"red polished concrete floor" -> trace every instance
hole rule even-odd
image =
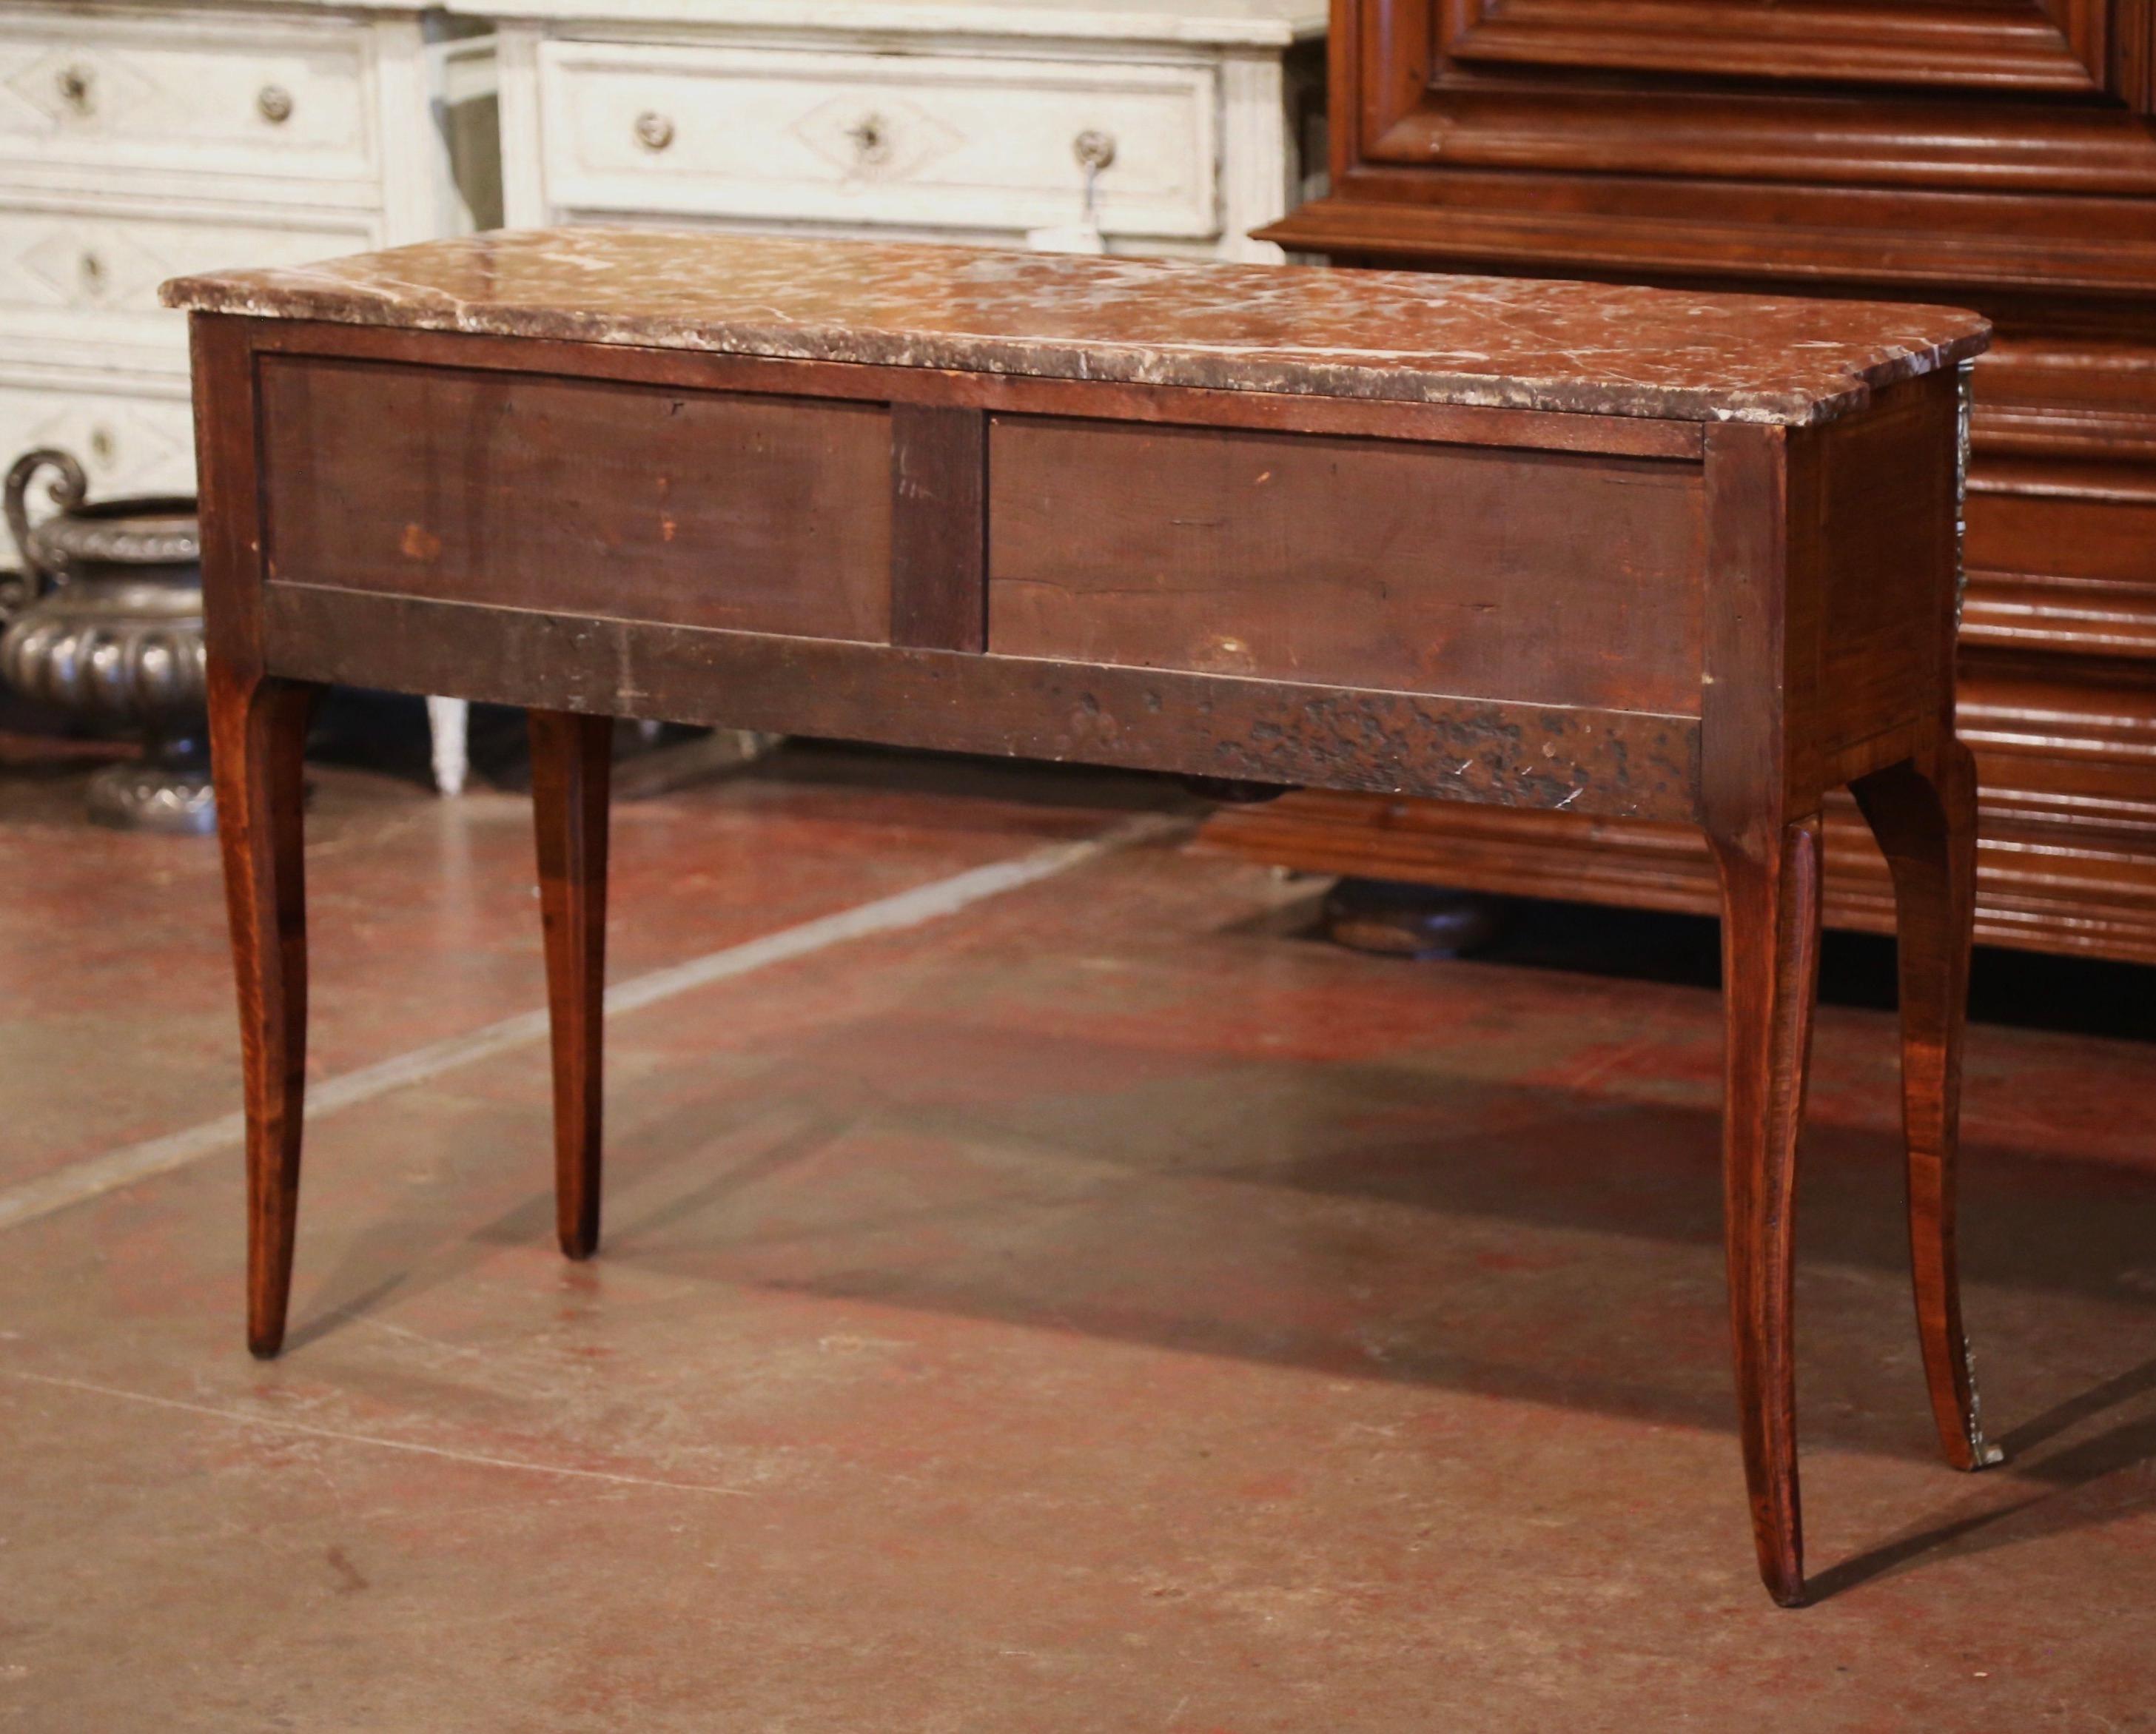
[[[1488,962],[1409,966],[1348,955],[1306,936],[1315,886],[1184,852],[1174,835],[1110,849],[953,914],[710,982],[613,1020],[607,1244],[582,1269],[552,1250],[542,1052],[527,1043],[345,1106],[311,1136],[290,1349],[260,1367],[240,1347],[241,1172],[231,1147],[0,1230],[0,1728],[49,1731],[1291,1731],[1507,1729],[2103,1730],[2156,1726],[2156,1136],[2148,1041],[1984,1022],[1971,1041],[1965,1252],[1988,1419],[2012,1465],[1967,1479],[1933,1460],[1900,1249],[1891,1018],[1861,1005],[1823,1012],[1803,1187],[1802,1395],[1814,1608],[1775,1611],[1754,1579],[1732,1421],[1717,1224],[1717,1001],[1696,975],[1702,928],[1628,930],[1669,969],[1584,973],[1554,915]],[[77,826],[80,771],[18,763],[0,774],[0,1202],[234,1107],[237,1060],[211,850]],[[1111,828],[1163,798],[1144,784],[794,752],[620,804],[612,973],[617,982]],[[318,1080],[328,1080],[533,1008],[540,980],[525,806],[501,792],[442,804],[406,781],[323,767],[312,822]],[[2145,977],[2039,975],[2055,999],[2141,989]]]

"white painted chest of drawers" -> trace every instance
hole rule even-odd
[[[1001,244],[1101,244],[1109,250],[1277,260],[1278,250],[1246,236],[1292,204],[1321,110],[1322,0],[449,0],[453,11],[488,19],[497,33],[506,211],[511,226],[587,220],[693,223]],[[1089,163],[1096,223],[1086,224]]]
[[[59,444],[85,464],[94,495],[192,490],[192,444],[184,319],[156,306],[160,280],[205,265],[295,263],[462,230],[471,218],[453,177],[444,121],[461,51],[415,7],[240,0],[214,5],[0,3],[0,466],[33,445]]]

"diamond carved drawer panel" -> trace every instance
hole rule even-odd
[[[1103,226],[1123,233],[1203,239],[1220,232],[1214,181],[1219,92],[1212,67],[1035,60],[986,55],[882,56],[729,48],[698,50],[553,42],[540,51],[547,200],[553,208],[584,213],[649,213],[1013,232],[1073,221],[1081,209],[1085,176],[1075,153],[1080,136],[1095,132],[1113,141],[1113,161],[1098,182]]]
[[[177,372],[185,359],[185,326],[157,304],[156,286],[171,275],[225,265],[239,258],[264,265],[297,264],[379,245],[380,223],[372,213],[355,213],[344,220],[303,220],[290,213],[254,224],[223,214],[213,218],[165,218],[100,210],[48,210],[0,203],[0,353],[16,351],[31,361],[50,361],[54,345],[82,346],[80,354],[114,364],[116,346],[151,351]]]
[[[198,18],[151,23],[141,18],[0,14],[0,157],[113,172],[189,170],[327,181],[366,180],[377,172],[367,40],[346,26],[266,22],[233,27]]]
[[[138,387],[108,393],[72,381],[64,387],[0,382],[0,431],[9,457],[37,446],[58,446],[77,456],[85,467],[93,499],[132,494],[185,494],[194,489],[192,414],[184,383],[175,384],[169,396],[150,396]]]

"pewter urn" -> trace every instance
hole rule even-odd
[[[29,698],[73,713],[94,726],[140,732],[146,748],[141,760],[109,767],[91,779],[89,816],[108,825],[196,834],[213,830],[215,816],[205,745],[205,674],[198,531],[194,500],[185,498],[125,498],[85,505],[86,481],[80,464],[64,451],[43,448],[18,459],[6,479],[3,508],[24,569],[12,594],[0,593],[0,675]],[[57,512],[33,527],[27,504],[32,482],[45,469],[55,472],[49,490]]]

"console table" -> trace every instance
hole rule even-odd
[[[1700,826],[1719,864],[1725,911],[1727,1248],[1743,1447],[1761,1572],[1778,1601],[1803,1598],[1791,1335],[1793,1188],[1817,965],[1821,797],[1850,784],[1892,861],[1899,906],[1910,1235],[1923,1361],[1943,1454],[1964,1470],[1987,1463],[1956,1288],[1953,1173],[1972,894],[1973,780],[1951,711],[1966,362],[1987,341],[1981,319],[1946,309],[1677,294],[1630,288],[585,228],[473,237],[334,262],[177,280],[165,297],[192,311],[214,746],[246,1068],[252,1349],[281,1347],[296,1224],[306,990],[300,844],[302,737],[312,695],[334,681],[527,706],[553,1039],[559,1239],[572,1258],[597,1246],[609,729],[616,714]]]

